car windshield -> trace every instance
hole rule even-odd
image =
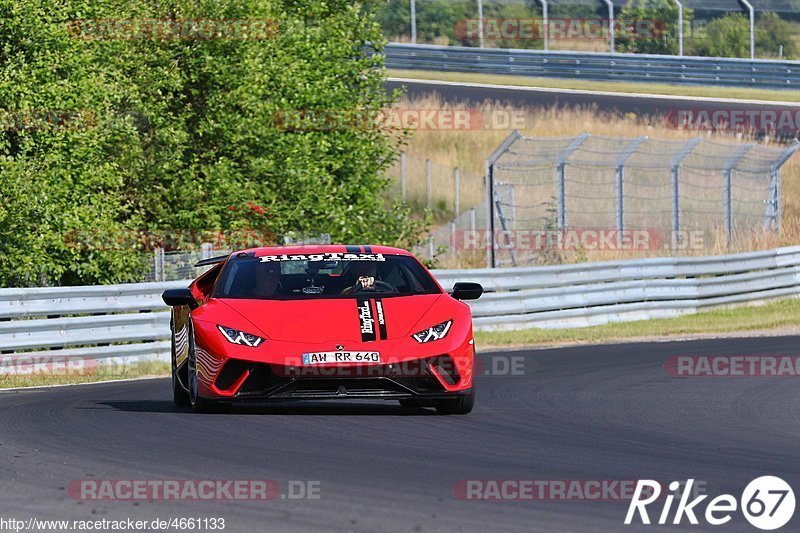
[[[434,294],[442,292],[427,272],[413,257],[396,255],[353,253],[323,253],[315,254],[274,255],[259,257],[249,255],[230,259],[220,276],[213,296],[219,298],[235,298],[281,300],[328,298],[351,298],[404,296],[420,294]]]

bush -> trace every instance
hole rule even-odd
[[[679,51],[679,9],[672,0],[632,0],[619,12],[619,20],[627,26],[621,29],[622,34],[618,39],[619,50],[634,53],[678,55]],[[694,11],[689,8],[684,8],[684,29],[690,27],[694,17]],[[636,24],[640,24],[641,29],[637,29]]]
[[[767,12],[760,15],[756,23],[756,48],[758,57],[767,57],[776,58],[780,57],[781,46],[783,49],[783,57],[787,59],[797,59],[800,55],[798,52],[798,46],[794,38],[795,31],[791,24],[787,21],[782,19],[778,14],[771,12]]]
[[[750,56],[749,45],[750,41],[749,18],[740,13],[730,13],[722,17],[712,20],[705,28],[706,36],[701,42],[695,42],[696,48],[694,52],[698,55],[702,55],[714,57],[735,57],[744,58]]]

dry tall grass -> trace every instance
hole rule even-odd
[[[434,212],[439,214],[438,220],[443,222],[452,216],[453,197],[453,167],[459,167],[461,172],[461,210],[480,205],[484,192],[483,178],[485,159],[512,131],[484,129],[468,131],[440,130],[414,130],[407,145],[401,148],[407,155],[407,188],[409,202],[423,208],[428,202],[424,159],[432,160],[432,191]],[[663,120],[637,116],[631,113],[623,115],[600,111],[595,107],[560,107],[519,109],[486,100],[479,108],[486,110],[503,110],[513,113],[521,111],[525,117],[520,133],[527,136],[552,138],[572,137],[585,132],[602,136],[623,137],[646,136],[657,139],[682,140],[698,137],[699,132],[671,129]],[[779,235],[758,232],[737,238],[735,245],[729,246],[724,235],[713,236],[706,242],[711,242],[705,250],[693,250],[684,253],[698,255],[762,249],[800,243],[800,155],[789,161],[782,171],[782,230]],[[647,252],[616,251],[567,253],[557,259],[565,262],[614,259],[670,254],[670,250],[655,250]],[[396,106],[402,109],[463,109],[476,107],[467,103],[446,103],[437,96],[422,99],[402,99]],[[734,142],[756,142],[763,145],[784,146],[784,142],[767,138],[750,138],[739,133],[727,132],[723,133],[702,133],[712,140]],[[440,264],[455,266],[463,262],[456,257],[444,257]],[[389,172],[394,179],[399,180],[399,162]],[[399,194],[400,185],[397,181],[394,191]]]

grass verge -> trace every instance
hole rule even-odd
[[[476,342],[482,347],[529,346],[568,343],[607,343],[621,340],[659,338],[682,335],[701,334],[720,334],[737,332],[769,330],[800,325],[800,299],[786,299],[762,305],[720,309],[668,319],[659,319],[609,324],[584,328],[564,329],[555,330],[531,329],[513,331],[475,332]]]
[[[610,92],[674,96],[701,97],[789,102],[799,101],[795,91],[695,85],[684,85],[657,83],[611,82],[599,82],[590,80],[578,80],[505,75],[490,75],[471,73],[388,69],[388,77],[501,85]]]
[[[153,376],[169,376],[170,366],[169,362],[147,361],[121,365],[102,365],[81,372],[53,373],[39,372],[27,374],[7,375],[0,375],[0,389],[11,388],[54,385],[88,383],[102,381],[128,379]]]

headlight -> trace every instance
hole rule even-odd
[[[234,344],[243,345],[253,347],[257,347],[264,339],[260,337],[228,327],[218,325],[218,328],[224,337],[230,342]]]
[[[424,343],[442,339],[447,335],[452,324],[452,320],[448,320],[419,332],[412,335],[415,340],[420,343]]]

